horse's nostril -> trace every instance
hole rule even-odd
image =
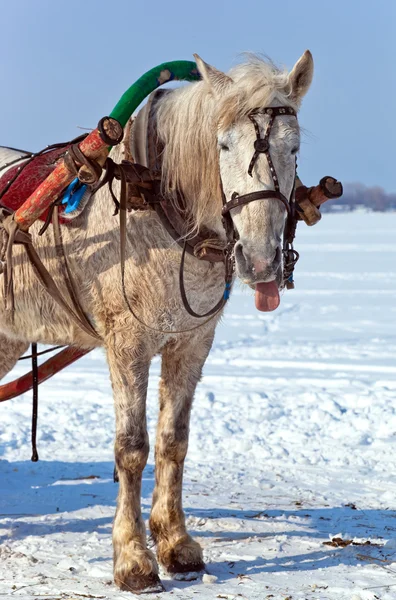
[[[280,247],[278,246],[276,250],[275,255],[273,261],[274,266],[278,266],[281,262],[282,255]]]
[[[246,263],[246,259],[243,250],[243,245],[240,241],[236,243],[234,250],[236,260]]]
[[[244,248],[242,242],[238,241],[234,248],[235,260],[237,264],[240,271],[247,274],[252,271],[252,263],[249,255],[245,253]]]

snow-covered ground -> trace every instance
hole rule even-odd
[[[284,293],[280,308],[273,314],[256,313],[251,292],[239,287],[235,292],[217,336],[196,395],[184,487],[184,502],[189,529],[203,546],[209,574],[216,576],[216,582],[163,580],[168,594],[177,599],[344,600],[390,600],[396,597],[396,214],[327,215],[312,230],[300,224],[295,245],[302,255],[296,271],[296,290]],[[112,585],[111,528],[118,486],[112,482],[114,421],[110,384],[103,354],[96,351],[40,387],[39,440],[40,463],[30,463],[31,394],[0,405],[0,596],[7,598],[132,598]],[[157,411],[156,392],[160,363],[154,362],[149,388],[149,430],[153,441]],[[148,518],[153,481],[152,455],[143,478],[143,510]],[[14,377],[28,367],[21,362],[13,373]]]

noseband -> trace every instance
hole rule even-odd
[[[252,177],[252,172],[260,154],[265,154],[274,186],[274,190],[261,190],[243,195],[233,192],[231,200],[227,201],[222,187],[223,210],[222,208],[223,222],[229,242],[235,242],[238,237],[230,214],[231,210],[248,204],[253,201],[265,199],[277,199],[282,203],[287,212],[287,220],[285,228],[283,248],[284,258],[284,282],[292,288],[292,273],[299,256],[293,248],[292,243],[294,238],[296,221],[294,196],[295,188],[295,182],[288,200],[280,191],[278,177],[271,157],[269,140],[272,128],[276,117],[283,116],[293,116],[297,118],[296,112],[293,108],[285,106],[278,107],[268,107],[261,110],[252,111],[248,116],[255,128],[256,138],[254,145],[254,152],[248,168],[248,174]],[[265,114],[269,116],[269,120],[264,137],[261,137],[260,128],[254,116],[258,114]]]

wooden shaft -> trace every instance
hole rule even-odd
[[[68,169],[63,159],[62,159],[52,172],[36,190],[31,195],[15,213],[14,218],[21,229],[27,231],[32,224],[49,208],[50,204],[58,198],[62,192],[71,182],[75,178],[75,174]],[[117,122],[112,119],[106,118],[101,120],[102,128],[102,134],[97,128],[93,131],[79,144],[79,148],[87,158],[94,160],[100,157],[103,161],[103,156],[108,154],[110,141],[114,145],[120,141],[121,126],[115,128],[113,124]],[[105,139],[102,139],[103,131]]]
[[[89,350],[69,346],[50,358],[38,367],[38,382],[39,384],[50,378],[61,370],[74,362],[89,352]],[[32,389],[33,385],[32,371],[21,377],[0,387],[0,403],[16,397]]]
[[[319,185],[309,188],[308,193],[309,199],[314,205],[318,207],[325,202],[330,199],[334,199],[340,197],[343,192],[343,188],[341,183],[334,178],[329,176],[321,178]]]
[[[297,176],[296,183],[296,191],[295,196],[299,209],[298,215],[307,225],[311,226],[317,223],[321,218],[319,207],[327,201],[341,196],[343,192],[342,184],[333,177],[327,176],[321,179],[319,185],[308,188],[302,184],[301,180]]]
[[[343,192],[342,184],[334,178],[329,176],[326,176],[321,179],[319,184],[308,188],[302,184],[301,180],[297,176],[296,183],[296,201],[299,202],[307,198],[314,206],[318,207],[330,199],[339,198]]]

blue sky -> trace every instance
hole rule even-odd
[[[0,75],[1,79],[0,112],[0,144],[36,150],[52,142],[67,140],[82,132],[76,126],[93,127],[101,116],[109,112],[125,89],[145,71],[166,60],[191,59],[195,51],[208,62],[223,70],[229,69],[243,51],[262,52],[290,69],[306,48],[311,49],[315,62],[315,78],[300,114],[301,125],[306,131],[299,160],[299,175],[308,185],[316,183],[325,174],[333,175],[345,182],[359,181],[367,185],[380,185],[390,192],[396,192],[396,2],[392,0],[260,0],[202,0],[195,2],[176,0],[66,0],[19,0],[15,2],[0,0],[2,31],[0,38]]]

